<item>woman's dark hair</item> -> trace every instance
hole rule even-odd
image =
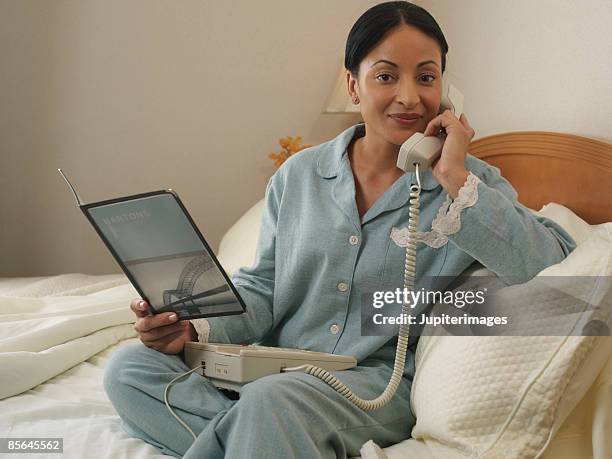
[[[421,7],[406,1],[391,1],[376,5],[362,14],[352,27],[347,38],[345,53],[345,68],[351,72],[356,79],[360,63],[365,57],[383,38],[389,31],[401,25],[407,25],[416,27],[422,32],[436,40],[441,50],[441,56],[442,72],[444,72],[446,63],[446,55],[448,51],[448,45],[441,29],[431,14]]]

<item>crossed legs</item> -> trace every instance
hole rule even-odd
[[[104,383],[108,396],[122,419],[125,432],[159,447],[163,453],[188,459],[229,457],[233,458],[332,458],[359,455],[359,447],[371,438],[383,447],[399,442],[409,437],[415,419],[409,407],[410,381],[403,380],[392,401],[383,408],[370,412],[364,412],[319,379],[302,373],[286,373],[267,376],[243,386],[238,400],[231,400],[200,374],[193,373],[175,382],[169,390],[168,400],[175,412],[197,435],[196,441],[175,419],[164,404],[164,389],[171,380],[189,370],[180,357],[160,353],[141,344],[122,347],[113,354],[105,372]],[[373,362],[368,365],[360,365],[352,370],[331,372],[363,398],[375,398],[384,390],[392,372],[387,366]]]

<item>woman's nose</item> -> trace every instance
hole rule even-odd
[[[398,90],[396,96],[396,100],[401,103],[405,106],[410,107],[416,106],[419,102],[420,98],[416,84],[412,81],[408,80],[405,80],[398,85]]]

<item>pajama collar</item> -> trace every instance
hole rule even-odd
[[[349,128],[332,140],[322,145],[317,166],[317,172],[321,177],[330,179],[338,176],[342,169],[343,161],[348,161],[347,156],[347,148],[350,142],[355,136],[359,137],[365,135],[365,124],[361,123]],[[422,189],[427,190],[431,190],[440,186],[430,169],[421,173],[421,179]],[[409,172],[405,174],[405,178],[408,184],[416,183],[415,172]]]

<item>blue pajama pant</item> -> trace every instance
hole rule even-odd
[[[105,370],[104,385],[109,398],[122,419],[124,430],[131,436],[140,438],[157,447],[165,454],[188,459],[197,458],[265,459],[278,458],[342,458],[359,455],[359,448],[371,438],[383,448],[409,438],[415,420],[409,405],[411,382],[404,378],[391,402],[384,407],[370,412],[364,412],[315,376],[294,372],[266,376],[243,386],[238,400],[230,399],[207,379],[195,372],[175,382],[169,390],[168,400],[174,411],[197,435],[196,441],[173,417],[164,404],[164,389],[171,380],[189,369],[179,356],[163,354],[138,343],[119,348],[112,356]],[[392,370],[381,362],[365,361],[354,369],[331,372],[362,398],[373,399],[383,392]]]

